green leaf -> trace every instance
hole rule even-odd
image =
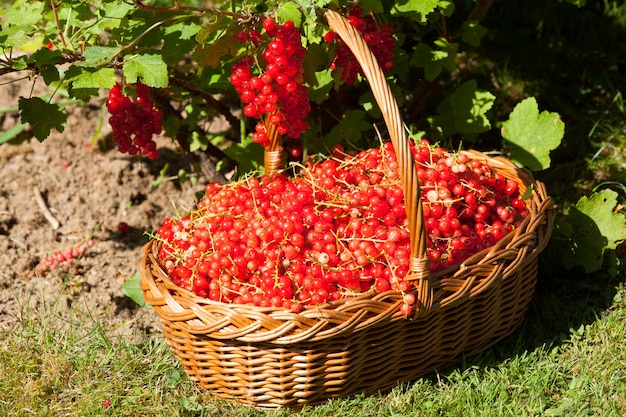
[[[165,34],[177,34],[178,38],[182,40],[189,40],[194,38],[200,30],[201,26],[195,23],[191,22],[185,21],[166,27],[164,31]]]
[[[4,15],[4,20],[11,23],[13,25],[18,25],[27,28],[32,28],[41,18],[44,12],[45,4],[44,2],[34,2],[26,0],[19,0],[14,2]]]
[[[193,131],[188,139],[189,143],[189,151],[194,152],[200,150],[206,151],[208,144],[206,137],[200,135],[197,131]]]
[[[104,65],[108,63],[119,53],[120,49],[116,47],[96,46],[91,46],[86,48],[83,54],[85,61],[79,65],[83,66],[87,66],[91,67]]]
[[[456,56],[458,49],[458,44],[454,43],[450,43],[446,38],[440,38],[434,41],[434,43],[438,48],[438,49],[434,51],[434,58],[441,63],[442,67],[451,72],[456,69]]]
[[[326,136],[324,140],[324,144],[329,147],[342,142],[356,142],[363,138],[363,133],[371,129],[372,127],[370,123],[366,122],[366,112],[363,110],[357,109],[359,110],[349,110],[344,113],[341,120]]]
[[[307,53],[303,59],[304,76],[304,80],[310,87],[314,87],[318,85],[318,77],[317,72],[326,70],[330,65],[329,55],[325,47],[319,44],[311,44],[307,49]]]
[[[241,142],[224,149],[224,153],[233,160],[237,162],[238,172],[242,174],[255,171],[260,169],[263,160],[264,150],[262,146],[252,141],[251,137],[248,136]]]
[[[549,155],[550,151],[558,147],[564,135],[564,125],[558,113],[550,113],[544,110],[540,115],[535,97],[530,97],[519,103],[511,113],[509,119],[502,125],[502,135],[511,145],[510,159],[520,165],[534,171],[539,171],[549,167],[551,161]]]
[[[52,84],[52,83],[60,80],[60,75],[58,69],[55,65],[44,65],[39,70],[40,74],[43,78],[45,83],[48,85]]]
[[[65,72],[65,79],[70,82],[68,92],[71,97],[87,102],[93,96],[98,95],[100,88],[104,88],[108,89],[112,88],[116,80],[114,68],[97,68],[78,65],[71,65]]]
[[[309,98],[311,101],[319,104],[323,102],[328,99],[329,92],[330,92],[334,84],[334,79],[330,70],[322,71],[315,73],[316,78],[314,86],[309,87]],[[308,84],[313,85],[312,82]]]
[[[609,189],[605,189],[592,195],[590,199],[583,197],[579,200],[576,206],[581,213],[585,214],[594,219],[602,235],[607,241],[606,249],[616,249],[618,244],[626,238],[626,217],[622,214],[613,212],[617,205],[617,198],[618,194],[614,191]]]
[[[174,68],[178,67],[180,63],[184,61],[188,53],[193,50],[196,45],[195,37],[201,29],[201,26],[192,22],[182,22],[165,28],[162,35],[162,46],[160,51],[164,61],[169,67]]]
[[[50,85],[52,82],[59,81],[60,77],[59,72],[56,66],[61,60],[62,56],[61,51],[55,50],[51,50],[46,47],[41,47],[32,54],[27,60],[28,63],[35,65],[47,85]]]
[[[466,134],[481,133],[490,129],[491,125],[486,115],[493,105],[496,96],[486,91],[478,91],[476,80],[471,80],[464,83],[456,90],[451,94],[450,99],[455,124],[458,132]]]
[[[9,8],[3,3],[3,9],[6,9],[0,27],[0,45],[7,49],[15,48],[19,48],[28,42],[44,12],[45,2],[31,2],[23,0],[13,1]]]
[[[613,210],[617,205],[617,193],[609,188],[593,194],[590,198],[582,197],[569,213],[569,220],[572,226],[572,244],[569,251],[565,253],[563,260],[566,267],[570,268],[576,265],[583,266],[587,273],[597,271],[602,265],[604,251],[608,249],[615,250],[618,245],[626,239],[626,216]]]
[[[59,105],[47,102],[38,97],[27,98],[19,97],[19,109],[21,113],[21,122],[30,124],[37,139],[41,142],[49,136],[52,128],[54,128],[59,132],[63,132],[65,127],[67,118],[66,114]]]
[[[167,87],[169,83],[167,66],[159,54],[152,54],[145,53],[125,57],[123,71],[125,77],[129,83],[136,83],[139,77],[141,82],[153,88],[163,88]]]
[[[97,38],[104,32],[111,32],[120,27],[128,28],[129,24],[129,16],[136,7],[132,2],[121,0],[108,0],[96,2],[90,0],[88,1],[59,2],[57,9],[57,13],[60,19],[60,24],[65,27],[80,27],[82,35],[86,38],[92,37]]]
[[[365,13],[369,12],[376,13],[383,13],[384,11],[383,5],[381,1],[379,0],[359,0],[359,4],[362,8]]]
[[[526,189],[524,193],[520,198],[522,200],[527,200],[531,198],[534,191],[534,185],[531,183]]]
[[[1,27],[0,32],[0,45],[6,49],[10,49],[17,48],[21,45],[25,45],[28,41],[28,37],[25,31],[21,26],[7,25],[6,24]]]
[[[158,187],[166,181],[168,177],[167,176],[169,168],[169,163],[165,163],[161,170],[159,171],[159,175],[152,181],[151,186],[151,191],[155,191]]]
[[[440,49],[434,49],[423,43],[418,45],[414,48],[411,60],[411,65],[415,66],[424,67],[426,80],[432,81],[439,75],[444,68],[451,72],[456,68],[456,56],[458,48],[458,44],[454,43],[449,43],[444,39],[435,40],[435,44]]]
[[[425,44],[421,43],[414,47],[412,56],[410,61],[411,65],[416,66],[423,67],[425,70],[425,74],[426,78],[430,81],[434,80],[439,74],[441,71],[441,65],[439,64],[434,65],[432,57],[433,55],[433,51],[431,47]]]
[[[462,28],[461,37],[462,40],[472,46],[477,47],[480,45],[481,40],[488,32],[486,28],[482,26],[476,21],[465,21]]]
[[[293,21],[295,26],[298,27],[302,24],[302,14],[297,4],[290,2],[285,2],[277,9],[276,14],[278,18],[279,22]]]
[[[105,3],[101,5],[101,13],[103,18],[113,21],[118,21],[118,25],[122,23],[124,18],[133,10],[136,6],[126,1],[113,1],[109,2],[102,2]]]
[[[91,68],[84,68],[80,74],[72,79],[72,87],[74,90],[79,89],[93,89],[101,87],[106,89],[110,89],[114,86],[116,81],[115,72],[114,68],[103,68],[99,69]]]
[[[450,17],[453,13],[455,9],[455,5],[453,1],[443,0],[439,0],[438,5],[437,7],[439,11],[443,16]]]
[[[26,70],[28,67],[26,54],[13,59],[12,64],[12,68],[15,70]]]
[[[68,91],[69,96],[78,100],[82,101],[86,103],[93,97],[99,94],[99,88],[91,88],[89,89],[85,88],[75,89],[70,84]]]
[[[453,92],[448,99],[441,103],[437,109],[438,114],[432,118],[432,125],[441,128],[442,136],[450,136],[459,133],[463,134],[465,140],[470,142],[476,138],[478,134],[486,131],[490,129],[491,125],[487,116],[495,100],[495,96],[488,92],[478,90],[476,80],[471,80],[464,83]]]
[[[426,20],[427,15],[434,11],[439,4],[439,0],[400,0],[402,1],[395,2],[392,10],[392,14],[405,13],[415,13],[419,15],[419,19],[422,23],[427,21]]]
[[[130,298],[141,307],[149,307],[144,298],[143,292],[140,287],[140,275],[138,272],[133,278],[126,280],[122,286],[122,290],[126,296]]]
[[[45,65],[51,64],[55,64],[59,63],[63,55],[61,51],[55,50],[51,50],[46,47],[42,47],[33,53],[28,59],[28,63],[34,63],[37,68],[40,68]]]
[[[18,48],[27,43],[37,27],[37,25],[44,12],[45,2],[31,2],[20,0],[22,1],[15,1],[3,16],[2,23],[0,27],[0,45],[7,49]],[[3,4],[3,8],[8,7]]]

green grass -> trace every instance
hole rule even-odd
[[[227,416],[480,416],[626,416],[626,296],[623,284],[594,285],[590,280],[573,283],[569,291],[562,293],[551,292],[553,285],[568,285],[565,279],[540,284],[526,321],[512,336],[479,355],[410,383],[400,385],[388,392],[374,395],[332,400],[314,407],[310,406],[299,412],[279,411],[266,412],[220,400],[200,391],[187,377],[160,334],[131,339],[112,335],[113,331],[101,317],[75,307],[70,315],[59,317],[51,306],[39,311],[22,311],[20,324],[12,330],[0,333],[0,416]],[[111,402],[110,408],[103,405],[106,400]]]
[[[139,343],[111,336],[110,326],[87,312],[74,309],[71,315],[60,317],[51,307],[45,311],[31,311],[21,318],[19,327],[0,335],[0,363],[4,372],[0,384],[0,415],[9,416],[102,415],[104,400],[111,400],[111,415],[139,415],[145,407],[152,409],[159,415],[167,415],[176,408],[162,400],[161,396],[184,397],[190,396],[188,392],[180,392],[182,375],[176,368],[176,363],[165,344],[157,337],[147,337]]]

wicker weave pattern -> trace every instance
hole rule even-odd
[[[507,336],[518,327],[533,296],[537,273],[537,255],[546,246],[552,227],[551,203],[542,184],[534,180],[528,171],[518,169],[506,159],[490,157],[475,151],[466,152],[470,159],[486,160],[496,171],[518,182],[521,192],[532,186],[532,197],[528,203],[528,216],[521,226],[493,246],[471,257],[461,264],[435,274],[430,273],[426,261],[419,190],[399,111],[383,75],[365,44],[344,18],[333,12],[328,12],[327,17],[332,28],[344,39],[360,61],[383,114],[399,160],[405,159],[400,168],[407,207],[407,214],[411,212],[412,254],[416,264],[410,274],[416,285],[419,305],[416,315],[407,320],[399,311],[403,303],[402,295],[392,290],[381,294],[367,294],[306,309],[297,314],[281,309],[219,303],[204,299],[175,285],[159,267],[156,258],[159,242],[151,241],[143,248],[141,282],[146,302],[154,307],[161,320],[165,337],[189,375],[201,387],[227,399],[234,399],[263,408],[294,407],[321,402],[330,397],[339,397],[391,388],[399,382],[412,380],[432,370],[453,364],[463,355],[476,354]]]
[[[452,298],[445,307],[434,308],[427,314],[414,321],[396,315],[382,312],[367,329],[340,332],[318,340],[302,340],[286,345],[265,341],[247,342],[228,337],[214,338],[201,332],[205,328],[193,314],[181,312],[177,321],[170,320],[160,311],[164,334],[190,377],[198,383],[200,387],[226,399],[235,399],[259,407],[268,408],[314,404],[331,397],[342,397],[361,392],[369,393],[390,388],[400,382],[412,380],[432,370],[452,364],[460,359],[461,355],[472,355],[485,349],[507,336],[519,326],[534,292],[537,263],[535,257],[519,259],[513,273],[503,274],[504,267],[491,272],[497,274],[479,290]],[[387,310],[398,310],[398,304],[391,304]],[[237,328],[231,320],[232,334]],[[227,317],[214,323],[228,322]],[[186,313],[188,320],[181,319]]]

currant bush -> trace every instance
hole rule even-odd
[[[117,83],[109,92],[107,103],[107,109],[111,115],[109,122],[113,131],[113,139],[120,152],[135,155],[139,154],[147,156],[152,159],[158,158],[159,154],[156,143],[153,139],[153,135],[161,133],[162,129],[162,112],[155,107],[150,95],[151,88],[139,82],[134,87],[136,94],[134,99],[125,95],[121,84]]]
[[[341,146],[335,146],[331,158],[307,165],[302,173],[292,178],[281,174],[225,184],[209,184],[196,210],[181,218],[166,218],[156,234],[161,243],[158,255],[159,263],[176,284],[214,301],[290,309],[297,312],[304,308],[370,291],[398,290],[404,294],[407,315],[415,301],[410,282],[403,280],[409,271],[410,239],[404,201],[395,154],[390,142],[381,147],[360,152],[355,156],[346,155]],[[412,147],[423,192],[424,223],[428,234],[427,250],[433,272],[456,264],[479,251],[492,245],[516,227],[526,215],[526,205],[520,200],[518,185],[479,160],[469,158],[466,154],[449,152],[424,140]]]

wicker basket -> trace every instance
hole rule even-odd
[[[145,245],[142,255],[141,287],[147,303],[153,306],[161,321],[165,337],[190,377],[202,388],[222,397],[263,408],[299,407],[332,398],[389,389],[401,382],[410,381],[436,369],[452,365],[463,357],[478,353],[511,334],[520,324],[532,298],[537,277],[537,255],[546,246],[552,227],[551,203],[543,185],[505,159],[489,157],[478,152],[465,152],[470,158],[487,161],[496,171],[518,182],[522,194],[531,186],[532,196],[527,202],[528,215],[522,225],[493,246],[473,256],[443,275],[429,273],[426,255],[425,238],[416,171],[396,102],[375,59],[357,32],[337,13],[330,11],[325,14],[330,26],[349,46],[361,64],[383,114],[398,159],[411,236],[411,270],[407,278],[414,281],[418,306],[413,317],[406,318],[400,311],[404,299],[396,290],[374,295],[367,294],[309,308],[297,314],[281,309],[221,303],[202,298],[175,285],[160,268],[156,260],[159,243],[154,240]]]

